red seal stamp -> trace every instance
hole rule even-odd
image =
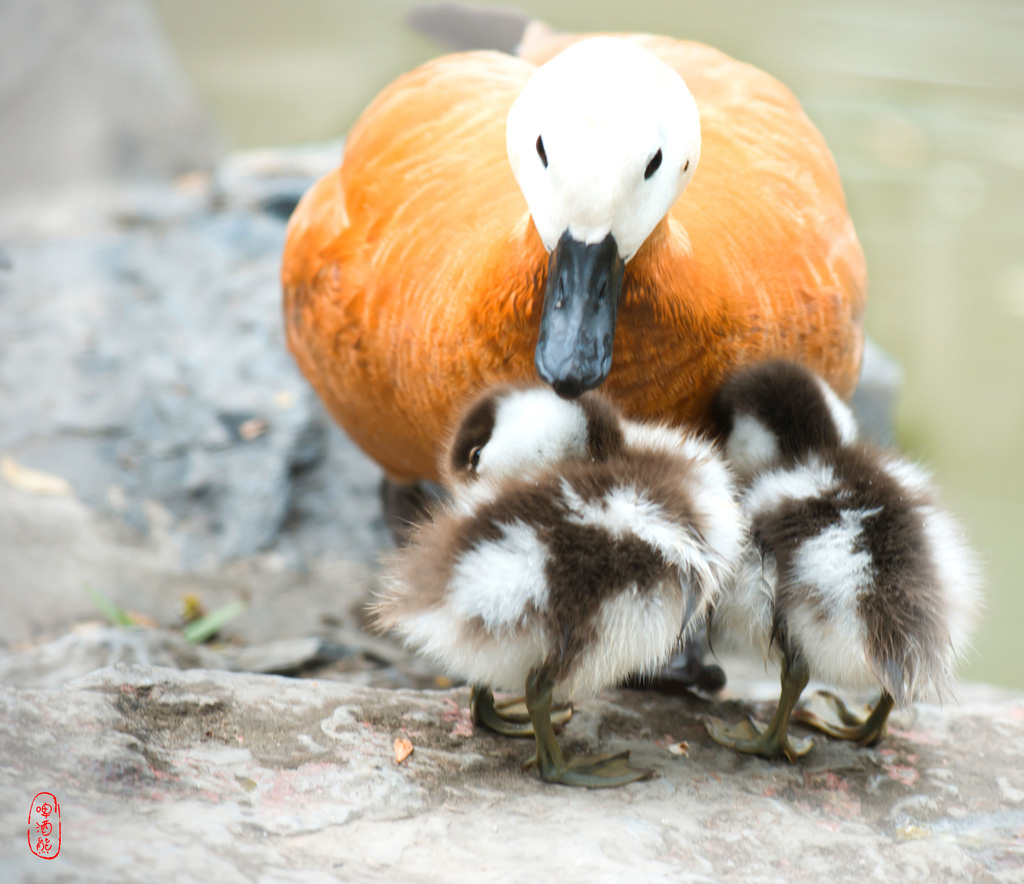
[[[32,853],[41,858],[51,860],[56,858],[60,851],[61,839],[61,826],[59,805],[54,795],[48,792],[39,792],[30,804],[27,835],[29,847]]]

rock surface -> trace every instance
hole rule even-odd
[[[127,882],[161,880],[237,882],[323,881],[408,882],[502,880],[872,882],[907,881],[1019,882],[1024,879],[1024,696],[980,687],[965,687],[960,706],[943,710],[925,704],[894,717],[891,735],[877,749],[859,749],[820,737],[811,755],[793,765],[740,757],[707,739],[699,718],[713,707],[707,700],[622,691],[581,705],[561,737],[569,750],[632,751],[634,763],[657,768],[659,778],[612,791],[589,791],[550,786],[519,770],[530,744],[473,732],[466,713],[467,691],[386,691],[340,683],[119,664],[70,683],[62,691],[0,688],[0,827],[12,835],[0,844],[0,876],[6,881]],[[31,855],[23,835],[28,805],[40,790],[56,795],[63,825],[60,855],[50,863]],[[774,685],[733,676],[733,689],[744,696],[772,691]],[[396,764],[395,738],[412,742],[412,756]],[[744,707],[729,701],[714,711],[732,719]],[[668,747],[683,740],[689,755],[675,755]]]
[[[365,550],[374,540],[362,505],[327,528],[314,516],[302,538],[295,532],[280,546],[286,523],[375,494],[377,475],[370,462],[347,451],[328,466],[330,448],[347,448],[339,432],[332,437],[316,398],[295,369],[283,341],[278,270],[285,226],[269,193],[272,208],[262,211],[246,204],[254,190],[233,177],[230,163],[219,179],[136,193],[134,202],[111,209],[106,225],[58,236],[12,238],[7,248],[11,268],[0,274],[0,372],[4,417],[0,427],[0,448],[23,464],[62,475],[89,508],[113,514],[146,534],[166,523],[185,567],[200,567],[276,548],[296,564],[305,564],[307,543],[350,551]],[[295,201],[310,179],[292,180],[280,166],[274,179]]]
[[[313,149],[248,153],[224,161],[213,176],[194,176],[158,186],[112,189],[100,197],[0,222],[0,372],[0,600],[0,646],[59,634],[96,611],[85,592],[91,586],[118,604],[172,627],[183,594],[197,591],[209,609],[239,597],[249,601],[247,612],[230,626],[234,637],[251,641],[323,635],[327,623],[358,627],[377,555],[387,545],[377,501],[380,472],[330,421],[286,352],[280,318],[279,263],[287,214],[310,181],[338,161],[339,143]],[[42,471],[66,490],[53,496],[14,478],[28,470]]]

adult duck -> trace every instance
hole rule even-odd
[[[488,50],[443,56],[399,78],[372,102],[349,133],[343,164],[316,183],[300,202],[289,224],[283,262],[284,312],[290,350],[333,416],[395,483],[437,478],[438,455],[459,411],[473,394],[494,382],[539,377],[568,397],[600,384],[628,417],[704,424],[715,389],[735,366],[779,356],[807,364],[846,398],[856,385],[863,341],[864,263],[830,151],[791,93],[771,76],[704,45],[648,35],[614,37],[545,36],[524,42],[518,57]]]

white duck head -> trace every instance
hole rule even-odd
[[[603,382],[610,370],[617,307],[625,267],[684,190],[696,168],[700,153],[700,123],[696,103],[679,74],[649,51],[627,40],[598,37],[576,43],[535,71],[509,112],[506,129],[508,158],[542,240],[551,256],[536,361],[539,375],[563,395],[574,396]]]

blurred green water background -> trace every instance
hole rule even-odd
[[[525,0],[517,5],[563,30],[646,30],[702,41],[771,72],[792,88],[833,149],[868,262],[871,289],[866,323],[870,334],[901,362],[907,377],[897,419],[901,448],[931,467],[981,556],[987,580],[987,608],[966,676],[1024,688],[1024,592],[1018,584],[1024,567],[1024,184],[1024,6],[1017,0],[890,2],[875,0],[724,0],[701,2],[576,0],[555,4]],[[413,0],[152,0],[184,67],[230,145],[237,148],[333,139],[344,133],[374,94],[394,77],[441,51],[402,24]]]

